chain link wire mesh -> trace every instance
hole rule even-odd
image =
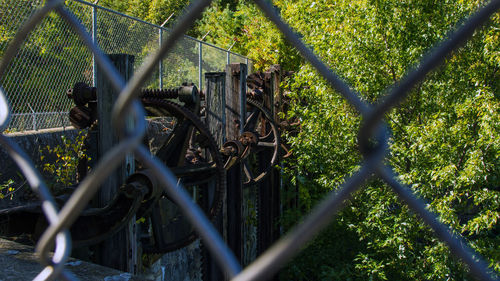
[[[3,57],[0,63],[0,128],[2,133],[8,126],[12,111],[19,105],[8,106],[7,99],[13,89],[5,86],[9,83],[7,67],[16,64],[16,59],[23,50],[18,51],[23,41],[29,42],[40,26],[49,22],[53,24],[63,24],[61,19],[71,27],[88,49],[92,51],[99,66],[117,90],[121,92],[113,111],[113,126],[122,137],[120,142],[101,159],[96,168],[80,185],[63,208],[58,210],[51,195],[30,160],[19,147],[4,134],[0,134],[0,143],[16,162],[31,186],[37,192],[44,203],[43,210],[50,224],[37,245],[41,264],[46,267],[34,280],[51,280],[58,278],[65,280],[75,280],[70,272],[63,269],[71,248],[68,228],[77,217],[104,180],[124,159],[126,153],[133,152],[165,185],[164,190],[180,207],[189,219],[226,275],[234,280],[261,280],[273,275],[325,226],[330,222],[335,213],[343,207],[343,203],[371,177],[377,177],[385,181],[401,199],[433,229],[438,237],[446,243],[452,252],[468,265],[473,275],[482,280],[498,280],[497,276],[490,272],[482,258],[468,247],[466,242],[452,234],[447,227],[439,222],[436,216],[427,210],[423,202],[407,187],[399,183],[391,167],[384,161],[387,153],[389,131],[383,120],[385,113],[396,106],[409,94],[409,90],[418,82],[424,79],[426,74],[440,64],[450,52],[457,48],[500,7],[500,0],[493,0],[483,7],[457,30],[423,59],[420,64],[398,83],[380,103],[372,106],[366,103],[310,50],[281,18],[267,0],[253,0],[281,31],[287,39],[318,71],[322,76],[360,112],[364,121],[359,133],[360,149],[364,158],[358,171],[346,180],[345,184],[325,198],[304,221],[251,264],[243,270],[201,210],[192,201],[183,189],[176,186],[176,179],[168,169],[157,160],[151,157],[148,150],[140,144],[145,130],[144,114],[141,105],[136,100],[139,88],[148,85],[151,75],[158,71],[158,62],[176,51],[177,44],[193,22],[199,18],[211,1],[196,1],[170,32],[158,51],[148,56],[129,83],[125,84],[102,51],[93,42],[85,27],[86,21],[76,18],[77,12],[70,10],[71,5],[64,6],[62,1],[49,1],[35,13],[31,13],[26,23],[16,31],[8,48],[2,50]],[[125,125],[126,116],[133,116],[135,127],[128,129]],[[213,59],[218,61],[222,53],[214,51]],[[50,246],[55,243],[54,257],[49,255]],[[143,45],[132,45],[135,51],[140,52]],[[145,35],[148,39],[155,38],[152,32]],[[203,59],[209,61],[213,58],[207,53]],[[204,72],[210,68],[204,65]]]
[[[189,83],[193,83],[201,88],[203,84],[199,85],[199,53],[200,51],[199,42],[192,40],[189,38],[180,38],[176,44],[173,50],[168,54],[166,58],[162,60],[162,75],[161,77],[163,86],[167,88],[175,87],[185,82]],[[168,31],[163,31],[164,38],[168,37]],[[206,48],[202,48],[203,52]]]
[[[54,14],[49,14],[30,34],[20,49],[1,81],[11,105],[12,115],[8,130],[12,132],[69,126],[68,111],[73,106],[71,100],[66,97],[65,92],[76,82],[83,82],[93,85],[96,77],[93,55],[79,38],[61,18]],[[169,30],[83,1],[66,1],[67,8],[74,14],[104,52],[108,54],[123,53],[135,55],[135,65],[141,65],[148,54],[157,51],[163,39],[168,37]],[[186,36],[178,40],[174,50],[159,63],[157,71],[143,87],[148,88],[167,88],[177,86],[184,82],[193,83],[201,88],[204,83],[202,79],[206,71],[223,71],[229,54],[233,62],[245,62],[246,58]],[[0,41],[0,55],[3,55],[8,43],[12,39],[23,22],[42,6],[43,1],[11,0],[0,1],[0,25],[5,29],[3,37]],[[200,49],[206,52],[206,59],[201,63]],[[210,55],[215,51],[222,54],[216,57]]]
[[[17,54],[8,71],[2,78],[2,84],[7,91],[13,114],[8,130],[17,131],[67,126],[69,122],[66,114],[71,104],[65,96],[68,81],[88,81],[92,78],[91,59],[91,54],[80,41],[77,35],[72,32],[67,24],[54,14],[50,14],[32,31]],[[40,7],[42,1],[3,1],[1,11],[10,11],[1,16],[2,26],[6,26],[9,30],[7,38],[11,38],[24,19],[36,9]],[[0,47],[0,55],[5,51],[6,43],[10,40],[5,40]],[[75,14],[85,15],[85,11],[75,10]]]

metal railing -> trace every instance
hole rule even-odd
[[[43,203],[43,210],[50,224],[37,246],[41,262],[45,267],[35,280],[53,279],[57,277],[67,280],[75,279],[63,266],[70,252],[70,239],[68,229],[109,173],[120,164],[127,153],[132,153],[151,169],[160,180],[165,183],[165,190],[187,216],[226,275],[234,280],[261,280],[274,274],[323,228],[329,223],[335,214],[343,207],[343,203],[371,177],[378,177],[387,183],[400,198],[434,230],[439,238],[447,244],[452,252],[468,265],[472,274],[480,280],[496,280],[497,276],[489,270],[486,263],[461,239],[451,233],[410,189],[398,182],[392,168],[383,160],[387,157],[389,129],[383,120],[384,114],[396,106],[406,97],[413,86],[424,79],[426,74],[440,64],[450,52],[456,49],[500,7],[500,0],[493,0],[482,8],[423,59],[416,69],[410,71],[377,105],[369,105],[320,60],[312,52],[280,17],[267,0],[253,0],[270,20],[274,22],[284,35],[336,90],[342,94],[359,112],[364,120],[359,132],[359,145],[364,159],[359,170],[345,181],[342,187],[325,198],[302,223],[242,271],[236,259],[199,208],[182,188],[177,188],[174,176],[163,164],[150,156],[149,152],[141,143],[145,128],[143,109],[136,98],[140,90],[158,68],[158,63],[170,53],[194,21],[199,18],[211,1],[196,1],[177,23],[157,52],[148,56],[129,83],[125,83],[78,19],[61,1],[48,0],[45,5],[34,13],[17,33],[7,49],[0,64],[0,77],[4,76],[8,66],[15,56],[24,39],[51,11],[55,11],[74,31],[94,55],[97,63],[120,94],[113,111],[114,128],[121,137],[121,142],[105,155],[94,170],[80,185],[63,208],[58,211],[51,195],[32,164],[19,147],[3,134],[0,135],[0,143],[17,163],[34,190],[38,192]],[[6,130],[11,115],[3,88],[0,95],[0,131]],[[132,116],[135,121],[133,129],[126,129],[124,116]],[[52,258],[49,254],[50,246],[55,242],[55,253]]]
[[[33,130],[67,126],[69,122],[67,114],[62,118],[50,118],[48,112],[68,112],[72,106],[72,101],[66,98],[65,91],[78,80],[95,86],[96,74],[96,63],[94,54],[87,49],[84,44],[65,21],[53,14],[49,14],[39,25],[32,30],[19,50],[1,81],[9,100],[14,117],[7,129],[13,131]],[[66,7],[77,18],[96,44],[107,54],[124,53],[134,55],[137,65],[141,64],[149,54],[156,51],[161,47],[163,39],[168,37],[169,29],[140,20],[121,13],[80,0],[66,1]],[[247,58],[238,54],[188,36],[182,36],[168,56],[157,62],[156,72],[144,86],[157,88],[170,87],[186,82],[194,83],[202,89],[205,72],[223,71],[228,61],[235,63],[253,63]],[[0,2],[0,9],[5,12],[0,15],[0,24],[5,30],[5,39],[0,41],[0,57],[4,53],[8,43],[7,39],[12,38],[23,22],[42,6],[43,0],[8,0]]]

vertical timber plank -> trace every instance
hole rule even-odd
[[[98,262],[105,266],[132,273],[136,273],[137,258],[136,255],[136,235],[135,216],[129,225],[110,238],[101,243],[98,248]],[[119,94],[113,87],[102,71],[98,69],[96,86],[97,90],[99,130],[98,131],[98,158],[102,158],[119,140],[111,126],[112,123],[111,116],[113,106]],[[126,177],[134,171],[134,158],[127,154],[125,163],[121,166],[105,180],[98,194],[97,201],[98,206],[102,207],[112,200],[118,189],[125,181]],[[113,54],[108,56],[118,71],[123,77],[127,81],[133,76],[133,70],[134,56],[125,54]]]
[[[206,123],[218,146],[221,147],[226,140],[226,128],[225,98],[225,86],[226,72],[206,72],[205,75],[206,116]]]
[[[269,246],[279,239],[280,235],[280,228],[278,222],[281,215],[281,171],[277,169],[273,169],[271,175],[271,188],[272,192],[271,205],[272,218],[273,222],[271,234],[272,240]],[[282,70],[280,65],[273,65],[271,72],[271,82],[270,86],[273,94],[273,101],[271,105],[271,111],[278,133],[278,137],[281,138],[280,120],[278,113],[282,111],[281,100],[282,102],[282,95],[281,84],[283,76],[282,75]],[[277,164],[281,165],[281,154],[278,154]],[[279,145],[281,145],[281,141],[280,139]]]
[[[246,108],[246,86],[247,66],[244,64],[230,64],[226,66],[226,135],[228,140],[234,140],[238,138],[243,128]],[[227,243],[234,253],[237,259],[241,262],[242,258],[243,243],[242,236],[242,192],[243,187],[242,168],[239,163],[230,169],[227,174]]]
[[[271,201],[272,197],[271,182],[271,177],[268,173],[267,177],[260,181],[256,188],[258,188],[257,209],[258,224],[257,229],[257,251],[258,255],[262,254],[269,246],[272,238],[270,235],[272,227],[272,222]],[[263,91],[263,105],[270,113],[273,117],[273,110],[272,106],[274,98],[273,95],[273,90],[271,87],[271,72],[264,72]],[[259,169],[264,170],[269,169],[271,158],[268,151],[262,151],[257,154]],[[272,174],[272,171],[268,172]]]
[[[205,95],[206,123],[219,148],[221,148],[226,140],[225,129],[226,124],[225,111],[225,88],[226,72],[207,72],[205,75]],[[202,263],[202,281],[216,281],[223,280],[223,275],[217,264],[205,247],[202,247],[202,254],[203,258]],[[227,235],[224,235],[224,224],[223,213],[227,213],[222,211],[221,212],[214,221],[214,225],[221,235],[227,239]],[[226,206],[226,194],[224,194],[223,201],[223,205]],[[211,198],[210,194],[207,198]],[[201,243],[203,246],[203,241]]]
[[[269,171],[269,175],[259,183],[258,210],[258,255],[262,254],[265,251],[278,239],[280,234],[278,224],[280,213],[280,174],[278,170],[274,168]],[[280,125],[277,115],[278,108],[275,107],[276,102],[280,100],[280,84],[281,82],[280,67],[275,65],[270,71],[265,73],[264,90],[263,102],[264,107],[268,109],[276,126]],[[270,165],[272,155],[265,151],[258,154],[260,169],[267,169]],[[278,139],[280,133],[278,128]],[[278,163],[281,161],[278,158]]]

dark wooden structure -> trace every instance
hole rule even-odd
[[[244,64],[231,64],[226,67],[226,84],[225,97],[226,103],[225,107],[226,117],[226,139],[237,139],[242,134],[243,126],[245,122],[246,108],[246,86],[247,66]],[[241,263],[243,245],[242,228],[242,201],[243,187],[242,168],[240,164],[237,164],[227,171],[227,199],[226,203],[227,229],[227,243]]]
[[[135,220],[135,216],[127,226],[112,237],[99,244],[98,248],[97,262],[102,265],[124,271],[133,273],[137,273],[137,242]],[[113,87],[102,71],[98,70],[96,87],[97,89],[98,118],[99,122],[97,156],[101,157],[118,143],[118,137],[113,130],[111,115],[113,106],[119,94]],[[110,176],[106,180],[100,189],[96,199],[98,207],[102,207],[111,201],[121,184],[123,184],[128,176],[134,172],[134,160],[132,155],[126,155],[124,163]],[[134,65],[134,56],[125,54],[113,54],[108,56],[118,71],[126,81],[132,77]]]
[[[243,264],[247,264],[257,257],[279,238],[280,232],[278,221],[280,214],[280,173],[278,169],[272,169],[264,179],[253,185],[244,185],[245,176],[241,164],[236,164],[227,170],[227,187],[221,214],[215,219],[214,224],[237,258]],[[247,115],[247,64],[231,64],[226,66],[225,72],[205,73],[205,123],[220,148],[227,140],[238,140],[242,134]],[[137,274],[140,264],[140,250],[137,246],[137,236],[134,218],[126,228],[97,246],[97,262],[102,265]],[[98,72],[97,85],[99,131],[97,138],[97,159],[118,142],[117,136],[112,134],[111,123],[112,107],[118,95],[111,86],[107,79]],[[265,75],[263,104],[274,118],[275,123],[280,124],[276,112],[280,109],[281,93],[279,88],[281,81],[281,68],[275,67]],[[120,185],[134,170],[134,158],[128,155],[124,163],[103,185],[95,201],[97,206],[104,206],[113,197]],[[210,281],[226,279],[201,242],[203,280]],[[127,81],[133,74],[133,55],[109,55],[113,63]],[[265,151],[257,153],[257,164],[259,169],[267,169],[271,164],[271,155]],[[249,218],[248,204],[254,206],[253,218]],[[255,225],[248,227],[248,221],[255,221]],[[251,242],[247,239],[251,236],[256,237]],[[249,242],[255,244],[248,246]]]

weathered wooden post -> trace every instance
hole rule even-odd
[[[135,215],[128,226],[100,244],[98,248],[98,263],[105,266],[133,273],[137,273],[137,253]],[[99,130],[98,131],[98,158],[102,158],[106,152],[110,150],[118,142],[118,138],[111,125],[112,124],[111,115],[114,104],[119,94],[113,87],[102,71],[98,69],[96,86],[97,90]],[[124,163],[112,174],[105,180],[97,196],[97,206],[102,207],[111,201],[120,186],[125,183],[127,176],[134,172],[134,161],[133,156],[127,155]],[[132,77],[133,71],[134,56],[126,54],[113,54],[108,56],[116,68],[126,81]]]
[[[270,200],[271,208],[270,207],[272,221],[270,227],[270,238],[271,236],[270,244],[266,246],[268,248],[278,240],[280,236],[280,228],[278,224],[281,214],[281,172],[279,169],[273,168],[270,175],[271,191],[271,196]],[[282,70],[280,65],[273,65],[271,69],[271,77],[270,86],[272,93],[273,99],[270,105],[271,112],[278,131],[278,138],[281,138],[280,121],[278,113],[282,111],[282,107],[281,105],[283,92],[282,94],[281,84],[283,76]],[[279,153],[277,164],[281,164],[282,159]],[[281,142],[278,143],[280,146]]]
[[[272,168],[269,172],[269,176],[259,183],[258,210],[258,245],[257,249],[258,255],[262,254],[269,247],[280,237],[279,228],[277,224],[280,214],[280,175],[278,169]],[[275,102],[280,99],[281,70],[279,66],[273,66],[271,70],[265,74],[264,91],[264,107],[269,110],[274,122],[278,125],[279,121],[276,113]],[[270,164],[272,155],[265,151],[258,154],[260,169],[264,170],[268,168]],[[278,138],[280,133],[278,130]]]
[[[208,127],[218,146],[221,147],[227,139],[226,138],[226,131],[225,92],[226,72],[207,72],[205,75],[205,79],[206,121]]]
[[[218,146],[221,148],[226,140],[226,129],[225,94],[226,72],[209,72],[205,74],[205,99],[206,103],[205,107],[206,117],[205,121]],[[223,280],[223,276],[222,272],[206,248],[202,247],[203,263],[203,281],[216,281]],[[222,211],[214,221],[214,225],[224,238],[227,239],[227,236],[224,231],[224,221]],[[225,206],[227,197],[224,196],[223,201]],[[208,198],[212,198],[211,194],[206,197]]]
[[[226,135],[228,140],[238,139],[242,132],[245,121],[246,113],[246,88],[247,64],[230,64],[226,66],[226,85],[225,98],[226,104],[225,108],[226,116]],[[242,195],[243,191],[242,176],[242,166],[238,164],[229,169],[227,176],[227,203],[226,207],[227,223],[227,243],[241,263],[243,245],[242,234]]]

